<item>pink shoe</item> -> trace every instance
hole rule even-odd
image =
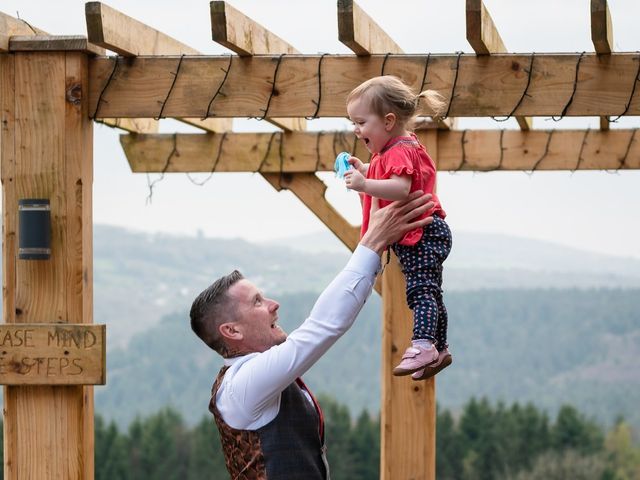
[[[446,348],[440,352],[439,351],[439,356],[436,362],[429,366],[428,366],[421,370],[419,370],[412,374],[412,380],[424,380],[432,377],[448,366],[452,363],[452,356],[448,350],[448,348]]]
[[[412,345],[406,349],[401,362],[393,369],[393,375],[398,376],[402,376],[407,375],[422,369],[427,366],[437,362],[438,358],[438,351],[433,345],[428,348],[423,347],[419,345]]]

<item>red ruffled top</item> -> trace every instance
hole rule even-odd
[[[436,169],[435,164],[428,154],[424,146],[419,143],[415,134],[392,138],[379,153],[372,156],[366,178],[377,179],[387,179],[394,175],[411,175],[411,185],[410,192],[419,190],[433,194],[434,208],[424,214],[422,218],[433,215],[445,218],[446,214],[434,192],[436,177]],[[362,194],[363,218],[361,236],[367,231],[369,223],[372,198],[369,194]],[[407,233],[398,243],[405,245],[415,245],[422,236],[422,229],[416,229]],[[393,202],[387,200],[379,199],[380,209]]]

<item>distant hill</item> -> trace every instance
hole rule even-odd
[[[501,290],[448,293],[446,299],[450,315],[450,341],[455,363],[437,378],[437,395],[439,404],[456,412],[473,396],[506,402],[531,402],[553,415],[561,404],[571,404],[600,422],[610,424],[619,414],[640,430],[640,307],[640,290]],[[200,342],[190,331],[186,311],[167,317],[146,332],[135,335],[126,349],[111,351],[108,357],[108,386],[96,388],[96,410],[125,426],[136,414],[147,415],[168,403],[180,410],[189,422],[197,422],[207,411],[210,385],[221,365],[221,359]],[[380,299],[374,294],[366,304],[355,325],[304,378],[317,393],[327,393],[350,407],[355,415],[363,408],[376,413],[380,406],[380,356],[381,348]],[[279,296],[281,321],[289,332],[305,318],[318,294],[307,292]]]
[[[156,324],[162,316],[180,310],[186,311],[196,295],[218,277],[237,268],[271,295],[304,291],[321,291],[346,261],[349,253],[331,233],[325,232],[317,237],[316,242],[329,247],[328,251],[320,248],[309,251],[301,248],[315,245],[312,240],[294,239],[284,240],[275,245],[250,243],[240,239],[219,239],[136,232],[114,227],[96,225],[94,229],[94,276],[95,322],[109,324],[109,348],[126,343],[132,335]],[[548,243],[507,236],[457,233],[454,240],[454,247],[445,269],[445,287],[447,291],[509,288],[590,288],[598,287],[640,288],[640,260],[593,254]]]

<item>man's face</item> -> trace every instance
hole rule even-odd
[[[241,279],[229,288],[228,293],[230,304],[236,307],[236,326],[242,333],[242,349],[251,352],[263,352],[276,345],[283,343],[288,335],[277,325],[279,304],[275,301],[264,297],[261,291],[247,279]]]
[[[373,154],[379,153],[389,140],[392,137],[386,127],[385,119],[372,112],[366,100],[362,97],[353,100],[347,105],[347,109],[349,117],[354,124],[354,132],[358,139],[363,140],[368,151]]]

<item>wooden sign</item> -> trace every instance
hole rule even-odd
[[[93,385],[106,383],[106,347],[105,325],[71,324],[0,324],[0,384],[11,385]]]

